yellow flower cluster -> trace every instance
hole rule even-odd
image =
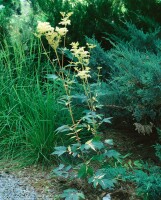
[[[92,49],[96,47],[97,46],[92,44],[86,43],[89,49]]]
[[[57,46],[58,47],[62,37],[66,37],[65,36],[68,31],[66,27],[68,24],[69,26],[71,22],[69,18],[72,14],[72,12],[68,13],[61,12],[62,17],[60,23],[58,23],[62,25],[65,27],[59,28],[61,27],[52,28],[49,22],[43,22],[39,21],[38,23],[37,30],[37,36],[40,37],[43,35],[45,36],[48,41],[49,45],[55,50],[56,53]],[[86,52],[85,47],[79,47],[79,43],[77,42],[72,42],[71,45],[72,46],[71,50],[70,50],[74,57],[77,58],[77,62],[70,62],[76,66],[75,69],[77,72],[76,78],[77,77],[78,77],[82,79],[86,79],[90,77],[90,68],[88,67],[89,63],[90,54],[89,51],[87,51]],[[95,47],[95,45],[86,43],[89,50]],[[78,68],[81,67],[81,69]]]
[[[90,68],[89,67],[85,67],[85,69],[80,71],[80,70],[77,69],[79,68],[75,68],[75,70],[79,73],[75,76],[77,77],[80,77],[82,79],[86,79],[90,77],[91,77],[89,73],[90,73]]]
[[[56,27],[55,30],[61,37],[66,35],[66,34],[68,31],[66,27],[62,28]]]
[[[80,77],[82,79],[86,79],[90,77],[91,77],[89,73],[90,73],[90,68],[86,66],[90,65],[89,64],[89,61],[90,55],[89,51],[87,51],[86,52],[85,47],[79,47],[79,43],[77,42],[72,42],[71,45],[72,47],[70,51],[72,52],[73,56],[77,58],[78,61],[76,62],[71,62],[71,64],[74,64],[76,66],[75,69],[78,73],[76,76],[76,77]],[[95,45],[91,44],[89,44],[87,43],[88,48],[91,49],[95,47]],[[82,68],[81,70],[77,68],[79,67],[77,66],[81,66]]]
[[[66,27],[66,26],[71,24],[71,20],[70,22],[69,17],[74,13],[72,12],[66,13],[64,12],[60,12],[60,14],[61,14],[63,18],[62,18],[60,23],[58,24],[60,24]]]
[[[66,14],[61,12],[61,15],[64,17],[60,20],[62,21],[58,24],[64,25],[65,27],[59,28],[60,27],[56,27],[54,30],[53,26],[52,28],[49,22],[44,22],[38,21],[37,32],[38,33],[37,36],[40,37],[43,35],[45,36],[48,41],[49,45],[54,49],[56,50],[56,49],[59,45],[60,41],[61,43],[61,38],[65,36],[68,31],[66,27],[66,24],[67,25],[71,24],[70,23],[69,17],[72,15],[72,12]]]
[[[52,28],[49,22],[44,22],[38,21],[37,30],[37,31],[39,35],[40,36],[45,34],[49,32],[53,32],[54,30],[53,26]]]
[[[89,58],[90,56],[88,51],[85,51],[85,47],[79,47],[79,43],[77,41],[76,43],[74,42],[71,43],[72,48],[71,51],[74,56],[78,59],[78,62],[74,63],[77,65],[79,65],[79,64],[83,66],[88,66],[89,62]]]

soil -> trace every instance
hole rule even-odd
[[[18,178],[23,179],[28,185],[32,186],[39,195],[40,199],[44,200],[44,197],[47,197],[52,200],[59,200],[59,194],[61,194],[64,189],[73,188],[81,189],[84,193],[86,197],[86,200],[102,200],[105,195],[109,193],[113,200],[140,200],[135,195],[135,186],[129,183],[120,183],[119,187],[114,190],[115,191],[110,191],[102,192],[98,190],[95,190],[84,182],[78,179],[73,181],[66,180],[54,177],[51,172],[54,166],[50,166],[50,168],[42,168],[42,166],[34,166],[19,168],[19,163],[14,161],[4,161],[4,160],[0,162],[0,172],[12,174]],[[118,131],[114,130],[110,130],[104,134],[104,139],[113,139],[115,143],[114,146],[118,151],[125,155],[130,152],[132,154],[128,157],[133,160],[137,160],[141,159],[145,160],[149,159],[152,160],[156,160],[155,155],[153,149],[149,144],[149,142],[143,144],[141,140],[139,141],[135,135],[135,133],[123,132]],[[144,151],[142,150],[144,145]],[[147,157],[148,154],[148,159]]]

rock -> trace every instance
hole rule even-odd
[[[103,200],[111,200],[111,198],[110,194],[105,194],[107,195],[103,197]]]

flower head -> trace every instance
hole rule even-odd
[[[96,45],[92,44],[86,43],[89,49],[92,49],[96,47]]]
[[[53,26],[52,28],[49,22],[44,22],[38,21],[37,30],[37,31],[40,36],[48,32],[53,32],[54,30]]]
[[[62,18],[61,22],[58,23],[65,26],[72,24],[71,23],[71,21],[67,18],[69,17],[64,17],[66,18]]]
[[[72,49],[78,49],[79,43],[80,42],[73,42],[70,44],[72,47]]]
[[[58,24],[60,24],[66,27],[66,26],[71,24],[71,20],[68,18],[74,13],[72,12],[66,13],[64,12],[60,12],[60,13],[62,16],[61,22]]]
[[[57,27],[56,26],[55,31],[53,27],[52,28],[49,22],[44,22],[38,21],[37,32],[38,32],[37,36],[40,37],[43,35],[45,36],[48,42],[53,49],[56,49],[59,45],[59,44],[61,41],[61,37],[65,36],[68,31],[66,27],[62,28]]]
[[[90,73],[90,68],[88,67],[86,67],[85,70],[83,70],[79,71],[76,67],[76,71],[79,73],[76,75],[76,77],[80,77],[82,79],[86,79],[90,77],[91,77],[89,73]]]
[[[65,36],[68,31],[66,27],[62,28],[56,27],[55,31],[61,36]]]
[[[74,56],[75,57],[78,59],[78,64],[80,64],[86,66],[89,64],[89,58],[90,56],[88,51],[85,51],[85,47],[79,47],[79,43],[77,42],[75,43],[73,42],[71,43],[72,49],[70,50]]]

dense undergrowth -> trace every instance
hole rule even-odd
[[[146,200],[152,199],[156,200],[161,198],[161,170],[160,166],[161,156],[161,145],[160,141],[161,133],[161,61],[160,57],[161,47],[161,30],[157,13],[151,21],[151,11],[155,8],[160,9],[160,2],[149,2],[150,8],[142,6],[134,13],[130,2],[123,1],[119,6],[117,1],[105,1],[101,0],[83,3],[74,1],[72,3],[59,1],[46,1],[43,5],[40,0],[31,4],[35,10],[23,16],[25,7],[20,6],[20,1],[11,1],[6,4],[1,0],[0,17],[3,22],[0,31],[1,35],[0,58],[0,90],[1,94],[0,105],[0,159],[17,159],[24,165],[41,164],[45,165],[60,164],[54,171],[56,177],[60,176],[71,181],[76,178],[83,179],[82,183],[89,187],[94,187],[98,194],[114,192],[115,188],[122,191],[123,184],[131,185],[135,190],[135,194],[127,194],[129,199],[140,198]],[[156,162],[130,159],[129,151],[124,155],[116,149],[117,143],[110,138],[104,138],[104,133],[108,136],[108,128],[115,128],[120,129],[125,128],[129,130],[129,134],[133,131],[138,139],[143,137],[143,151],[146,138],[151,138],[156,157]],[[65,191],[59,198],[72,199],[81,199],[85,198],[79,187],[75,187]],[[6,15],[11,11],[17,15]],[[147,18],[140,16],[146,12]],[[93,21],[93,15],[98,17]],[[45,21],[50,21],[53,27]],[[129,22],[130,15],[133,23]],[[73,13],[67,11],[74,11]]]

